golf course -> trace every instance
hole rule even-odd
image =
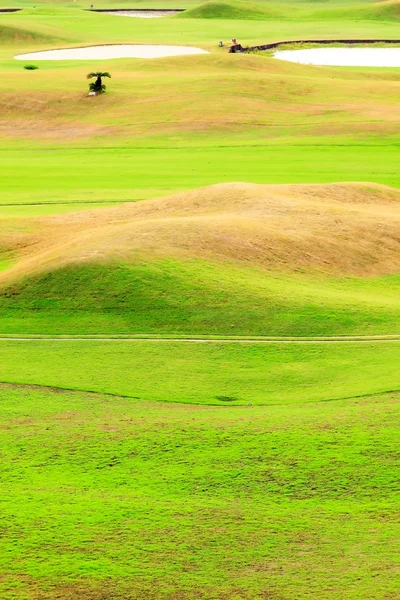
[[[399,600],[399,561],[400,239],[400,1],[308,0],[200,2],[196,0],[100,0],[93,5],[77,0],[0,2],[0,361],[1,493],[0,600]]]

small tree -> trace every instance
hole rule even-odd
[[[89,87],[90,91],[97,93],[102,93],[106,91],[106,85],[102,83],[102,78],[107,77],[107,78],[111,78],[111,77],[110,73],[106,72],[92,72],[87,75],[87,79],[91,79],[95,78],[95,82],[90,82]]]

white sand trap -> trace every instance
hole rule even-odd
[[[372,67],[400,67],[400,47],[390,48],[386,47],[382,48],[321,48],[286,51],[279,51],[274,53],[274,57],[278,59],[297,63],[322,66]]]
[[[37,61],[46,60],[52,61],[57,60],[97,60],[127,58],[143,58],[147,59],[185,55],[189,55],[208,54],[205,50],[193,47],[179,46],[155,45],[130,45],[107,45],[45,51],[30,53],[13,57],[18,60],[33,60]]]
[[[171,10],[164,11],[162,10],[158,11],[154,10],[146,10],[142,9],[144,10],[140,10],[134,11],[135,10],[126,11],[120,10],[122,11],[110,11],[108,12],[104,11],[104,14],[108,14],[112,15],[137,18],[161,18],[169,16],[173,14],[179,14],[180,10],[175,11]]]

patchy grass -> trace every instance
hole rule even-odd
[[[2,509],[1,598],[27,600],[50,598],[76,599],[183,600],[206,599],[284,600],[385,600],[396,597],[396,546],[398,538],[396,461],[398,456],[398,394],[335,402],[271,407],[202,407],[144,403],[124,398],[23,387],[0,386],[0,402],[2,437]]]
[[[0,46],[0,172],[2,183],[2,203],[78,202],[106,200],[114,202],[147,198],[209,184],[239,180],[263,183],[358,181],[373,181],[399,186],[397,160],[399,137],[399,86],[397,70],[359,70],[318,68],[286,63],[263,56],[234,56],[217,47],[219,39],[228,44],[234,34],[244,46],[288,39],[353,37],[398,38],[398,24],[393,20],[358,20],[329,18],[328,4],[323,6],[328,15],[319,21],[302,16],[294,18],[293,7],[286,3],[281,6],[293,20],[252,20],[174,18],[141,20],[87,12],[73,6],[43,6],[0,16],[3,26],[32,32],[32,36],[48,36],[39,49],[119,42],[189,44],[210,50],[210,55],[149,60],[123,60],[94,62],[41,62],[39,71],[32,76],[13,57],[16,53],[15,44],[7,41]],[[87,97],[85,77],[94,68],[111,71],[113,78],[106,95],[95,99]],[[20,52],[38,49],[38,44],[26,40],[17,47]],[[270,4],[259,2],[258,11],[272,10]],[[64,172],[75,176],[60,177]]]

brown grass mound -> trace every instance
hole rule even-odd
[[[276,270],[319,270],[336,274],[373,275],[395,273],[400,270],[400,191],[374,184],[284,185],[261,185],[242,183],[230,183],[211,186],[168,197],[110,208],[85,211],[35,219],[36,231],[26,235],[23,243],[19,234],[14,247],[20,257],[15,266],[3,273],[1,281],[17,278],[30,273],[49,270],[72,263],[85,261],[132,260],[138,253],[162,257],[199,257],[213,261],[232,260]],[[7,242],[9,246],[12,235],[8,233]]]
[[[384,6],[400,6],[400,0],[381,0],[383,1],[376,2],[375,5],[379,7]]]
[[[391,17],[397,19],[400,17],[400,0],[384,0],[374,4],[377,9],[382,17],[391,18]]]

